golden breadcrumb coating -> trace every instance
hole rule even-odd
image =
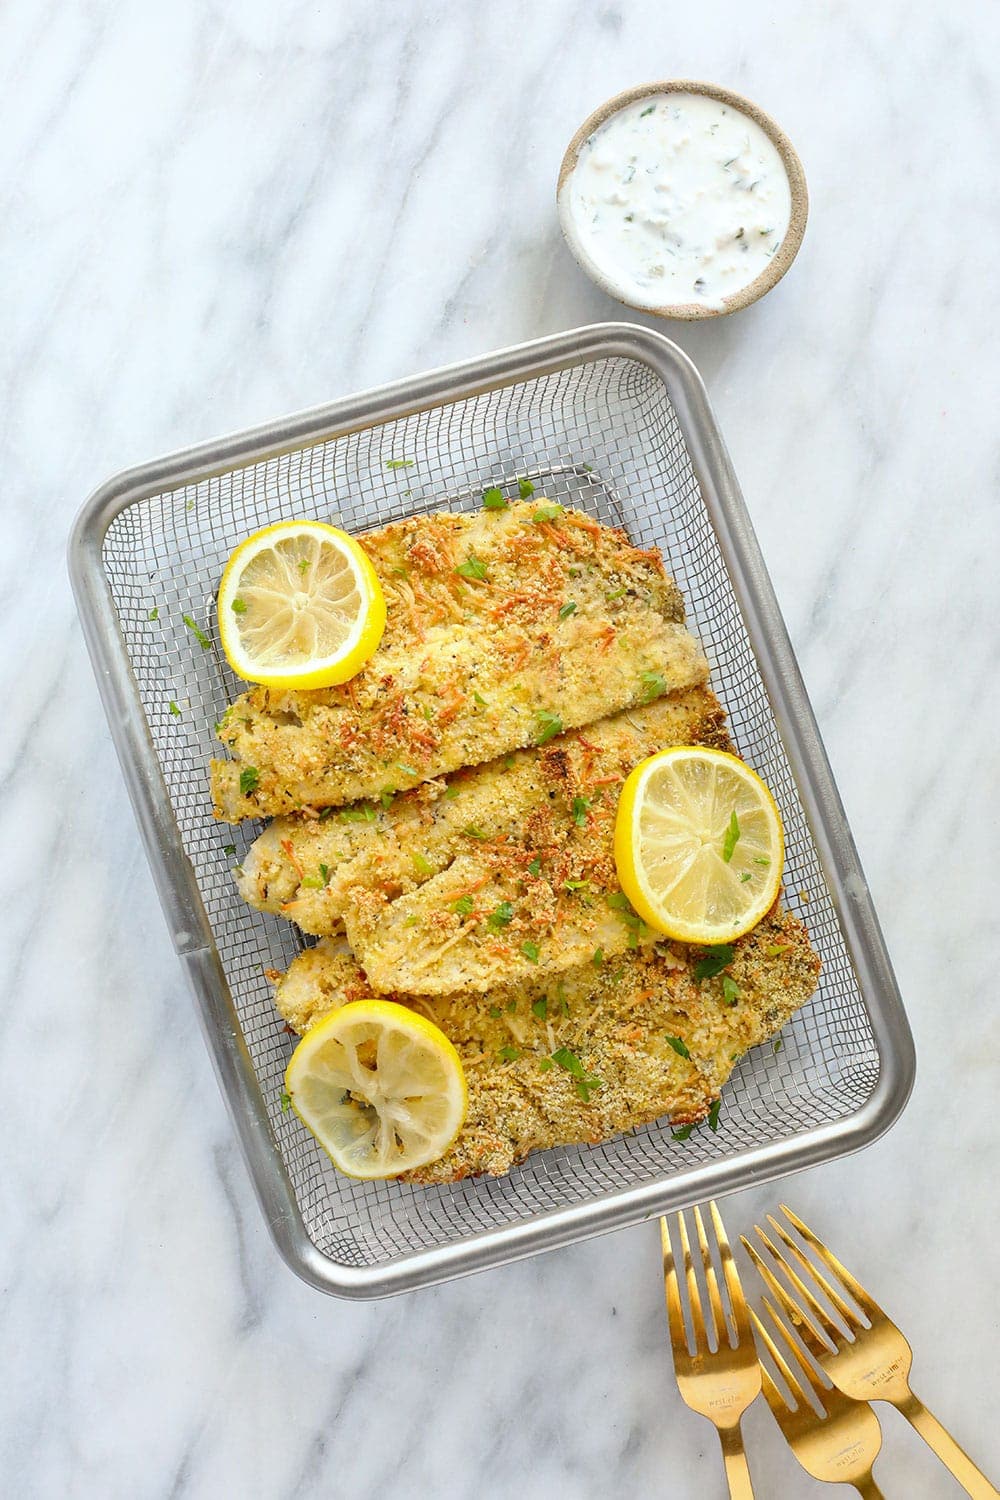
[[[612,961],[577,966],[546,985],[538,980],[498,984],[487,998],[466,993],[429,999],[401,994],[389,996],[433,1019],[458,1050],[469,1087],[469,1110],[457,1139],[440,1160],[406,1175],[422,1183],[447,1182],[478,1174],[503,1175],[531,1152],[560,1145],[591,1144],[665,1116],[676,1125],[704,1120],[741,1055],[776,1034],[815,991],[820,964],[798,919],[776,907],[752,932],[735,943],[732,961],[721,974],[699,980],[694,971],[702,951],[666,942],[620,955]],[[295,1031],[303,1033],[341,1004],[372,997],[374,991],[342,940],[328,938],[302,953],[276,985],[276,1008]]]
[[[305,692],[252,686],[225,713],[217,734],[235,758],[212,761],[211,779],[216,815],[227,821],[344,804],[398,790],[549,738],[671,690],[704,682],[708,671],[703,652],[683,624],[683,602],[656,549],[639,550],[619,531],[539,498],[497,511],[410,518],[360,537],[387,595],[388,619],[381,645],[360,673],[343,686]]]
[[[277,818],[252,846],[238,877],[239,891],[252,906],[286,915],[307,932],[325,936],[346,929],[352,947],[375,989],[448,994],[463,988],[486,990],[500,979],[556,972],[589,959],[598,946],[610,957],[640,940],[652,940],[622,900],[612,852],[614,814],[622,782],[636,764],[665,745],[704,744],[728,748],[723,710],[709,689],[698,686],[558,737],[544,748],[522,751],[393,798],[389,806],[349,807],[323,819]]]

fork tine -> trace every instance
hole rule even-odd
[[[781,1239],[783,1244],[789,1249],[806,1272],[821,1289],[840,1314],[851,1330],[861,1330],[864,1324],[855,1311],[849,1307],[843,1297],[824,1275],[807,1258],[785,1229],[772,1215],[768,1215],[768,1221]],[[784,1257],[779,1255],[779,1259],[785,1264]]]
[[[785,1205],[781,1204],[781,1210],[803,1238],[815,1251],[833,1273],[837,1275],[861,1308],[871,1317],[882,1316],[882,1310],[865,1289],[798,1216]]]
[[[789,1353],[793,1356],[809,1387],[819,1404],[822,1411],[826,1414],[826,1404],[825,1400],[826,1390],[819,1376],[810,1362],[798,1347],[790,1331],[774,1306],[765,1296],[762,1300]]]
[[[681,1210],[678,1214],[678,1224],[684,1263],[695,1351],[707,1352],[708,1342],[700,1296],[688,1235],[684,1214]]]
[[[751,1339],[752,1335],[747,1306],[739,1275],[732,1253],[721,1215],[716,1203],[713,1199],[709,1204],[709,1208],[720,1252],[724,1277],[727,1288],[738,1343]]]
[[[791,1413],[792,1409],[788,1405],[786,1398],[765,1368],[761,1365],[762,1390],[765,1398],[778,1421],[781,1425],[785,1416]],[[755,1314],[750,1315],[759,1328],[760,1326]]]
[[[819,1329],[780,1283],[752,1244],[743,1236],[743,1244],[765,1282],[791,1318],[796,1328],[815,1354],[831,1353],[844,1337],[811,1291],[785,1259],[760,1226],[755,1224],[755,1232],[818,1321]]]
[[[697,1235],[708,1293],[710,1316],[717,1346],[730,1342],[729,1325],[723,1310],[716,1274],[711,1258],[709,1246],[699,1206],[696,1205],[693,1210]]]
[[[754,1327],[785,1381],[797,1406],[804,1404],[808,1405],[808,1398],[783,1356],[756,1313],[752,1310],[750,1314]],[[789,1409],[788,1403],[771,1381],[772,1387],[781,1398],[782,1405]],[[764,1298],[765,1305],[771,1306]]]
[[[666,1303],[670,1336],[673,1348],[685,1354],[689,1353],[687,1335],[684,1324],[679,1292],[677,1274],[669,1232],[667,1217],[661,1217],[660,1223]]]

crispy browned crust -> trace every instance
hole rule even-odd
[[[747,1050],[774,1036],[815,990],[820,965],[801,923],[777,906],[754,931],[736,943],[733,961],[724,974],[739,987],[734,1004],[726,1004],[722,975],[698,981],[694,974],[699,952],[670,942],[627,953],[609,963],[583,965],[564,973],[557,984],[525,982],[499,986],[487,999],[465,993],[429,1000],[397,993],[390,997],[432,1018],[459,1050],[469,1089],[469,1111],[457,1140],[439,1161],[406,1175],[420,1183],[453,1182],[474,1174],[503,1175],[531,1152],[559,1145],[596,1144],[618,1133],[667,1116],[676,1125],[704,1120],[738,1060]],[[329,938],[299,956],[276,988],[276,1007],[294,1029],[303,1033],[340,1004],[374,995],[364,973],[342,942]],[[552,1058],[572,1054],[585,1075],[583,1084]],[[668,1038],[688,1050],[684,1057]]]
[[[704,655],[683,624],[683,603],[656,550],[634,548],[622,531],[600,525],[569,509],[552,521],[536,521],[546,503],[541,499],[512,503],[506,511],[413,518],[361,537],[385,591],[388,608],[386,635],[365,668],[344,686],[303,693],[253,686],[225,713],[217,734],[235,758],[211,762],[212,793],[217,817],[230,821],[345,804],[407,787],[536,742],[554,714],[565,728],[583,725],[665,691],[704,682],[708,674]],[[467,577],[456,571],[473,560],[486,576]]]
[[[634,941],[635,925],[606,901],[620,891],[612,850],[615,807],[623,780],[640,760],[668,745],[704,743],[728,748],[723,711],[709,688],[698,686],[565,734],[539,750],[523,751],[394,798],[387,807],[349,808],[323,819],[279,818],[255,841],[238,878],[240,892],[253,906],[283,914],[311,934],[328,935],[347,929],[351,946],[376,989],[445,994],[464,987],[480,990],[531,973],[550,975],[586,959],[600,946],[609,958]],[[507,912],[506,924],[497,925],[497,909]]]

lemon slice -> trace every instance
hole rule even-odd
[[[356,1179],[384,1179],[438,1160],[453,1142],[467,1113],[467,1090],[461,1061],[451,1042],[433,1023],[404,1006],[382,1000],[362,1000],[342,1006],[308,1032],[296,1048],[286,1070],[285,1083],[293,1109],[342,1172]]]
[[[343,683],[356,674],[377,648],[385,626],[386,609],[383,591],[369,559],[357,542],[341,530],[315,520],[292,520],[267,527],[242,542],[230,556],[220,584],[217,607],[221,643],[232,669],[245,680],[273,687],[312,689]]]
[[[753,928],[769,910],[779,891],[784,853],[783,827],[773,797],[761,779],[740,759],[725,752],[699,747],[676,747],[652,755],[633,770],[624,784],[616,816],[614,851],[619,880],[634,909],[649,926],[678,941],[709,945],[727,943]]]

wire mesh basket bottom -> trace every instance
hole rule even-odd
[[[875,1086],[880,1063],[873,1033],[678,421],[661,378],[643,361],[610,355],[232,470],[195,484],[136,501],[116,516],[105,538],[104,563],[125,643],[176,817],[202,896],[270,1119],[308,1233],[318,1249],[348,1266],[372,1266],[669,1176],[698,1162],[726,1161],[859,1110]],[[772,787],[786,824],[786,904],[803,918],[824,964],[818,997],[786,1028],[779,1051],[769,1043],[743,1059],[725,1091],[718,1133],[703,1129],[677,1143],[665,1121],[590,1147],[561,1147],[534,1155],[503,1180],[479,1179],[431,1189],[391,1183],[355,1183],[338,1176],[308,1134],[281,1106],[282,1075],[293,1042],[276,1018],[265,970],[286,967],[303,942],[291,924],[249,910],[236,895],[231,872],[261,825],[234,830],[214,821],[206,779],[215,723],[240,689],[215,644],[213,594],[230,549],[246,533],[287,516],[320,517],[357,532],[414,513],[478,507],[483,488],[527,475],[548,498],[577,506],[602,522],[624,526],[638,546],[659,545],[686,598],[690,625],[703,644],[739,750]],[[210,639],[204,647],[184,615]]]

